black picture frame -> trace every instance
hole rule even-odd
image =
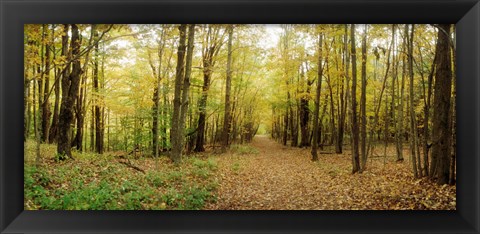
[[[123,0],[44,0],[0,0],[0,114],[0,233],[7,233],[153,233],[179,232],[186,233],[274,233],[289,232],[350,233],[479,233],[480,227],[479,147],[480,115],[480,7],[479,0],[322,0],[178,0]],[[23,196],[23,55],[23,25],[30,23],[201,23],[457,23],[457,155],[457,211],[452,211],[24,211]]]

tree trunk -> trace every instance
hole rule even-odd
[[[225,107],[223,126],[222,141],[221,151],[226,153],[226,150],[229,144],[229,138],[230,138],[229,134],[231,125],[230,118],[231,111],[230,108],[230,103],[231,81],[231,76],[232,70],[231,72],[232,60],[232,45],[233,29],[233,25],[229,24],[227,27],[228,35],[228,43],[227,48],[228,52],[227,59],[226,78]]]
[[[53,28],[52,26],[52,39],[46,39],[47,41],[45,45],[45,64],[43,73],[45,73],[45,79],[43,91],[42,110],[42,142],[48,142],[49,137],[50,119],[51,115],[49,99],[49,92],[50,87],[49,83],[50,77],[50,60],[51,54],[50,52],[54,37]],[[46,36],[48,36],[48,27],[45,25],[47,31]]]
[[[329,96],[330,112],[330,129],[331,127],[330,144],[333,145],[334,145],[335,138],[336,134],[335,129],[335,111],[334,104],[332,83],[330,78],[329,65],[328,61],[329,57],[329,53],[327,52],[325,65],[326,67],[326,74],[328,88],[329,92]]]
[[[323,71],[322,66],[322,37],[323,37],[322,33],[319,33],[318,52],[318,64],[317,83],[315,101],[314,117],[313,130],[313,136],[311,152],[312,156],[312,161],[318,161],[317,148],[318,144],[319,132],[319,115],[320,99],[322,80]]]
[[[380,141],[381,129],[381,128],[376,129],[379,121],[379,115],[382,103],[383,94],[384,94],[386,87],[386,83],[390,67],[390,56],[392,49],[393,42],[392,44],[391,42],[388,52],[387,57],[386,55],[387,61],[386,68],[383,81],[382,88],[380,92],[378,103],[378,104],[375,109],[374,118],[374,122],[371,128],[371,134],[369,138],[369,141],[367,149],[367,154],[373,154],[373,137],[375,130],[377,133],[377,140]],[[376,66],[377,64],[379,59],[379,55],[378,53],[376,60]],[[385,123],[388,121],[386,116],[388,115],[386,114],[385,115]],[[387,107],[385,107],[385,113],[388,113],[387,112]]]
[[[430,130],[429,125],[430,121],[430,111],[431,101],[432,89],[433,77],[435,73],[435,65],[437,56],[437,52],[435,52],[434,59],[432,63],[428,78],[427,84],[427,88],[426,92],[424,86],[424,96],[425,94],[424,103],[424,115],[423,126],[424,124],[423,131],[423,143],[422,141],[423,149],[423,172],[424,176],[429,176],[430,171],[429,158],[430,144],[429,146],[430,136]]]
[[[406,64],[405,57],[406,56],[402,55],[402,75],[401,79],[402,79],[400,91],[400,104],[398,108],[396,131],[396,140],[397,158],[398,156],[397,161],[402,161],[404,160],[403,155],[403,148],[404,126],[404,90],[405,86],[406,68]],[[404,37],[402,47],[403,51],[406,51],[406,46],[408,42],[408,24],[406,24],[404,30]]]
[[[414,86],[413,81],[414,83],[413,62],[413,45],[414,25],[411,25],[411,32],[409,40],[408,57],[409,55],[409,74],[410,78],[409,89],[409,96],[410,102],[409,106],[410,110],[409,109],[410,115],[410,131],[411,135],[410,140],[411,156],[413,172],[416,179],[421,176],[421,172],[417,171],[417,138],[417,134],[416,115],[414,109]]]
[[[205,40],[206,40],[202,53],[203,71],[203,81],[202,92],[198,107],[199,111],[199,116],[197,126],[197,131],[194,152],[201,152],[205,151],[204,145],[205,143],[205,137],[206,115],[206,108],[208,93],[210,86],[211,78],[215,62],[215,58],[219,51],[222,45],[218,37],[219,33],[219,29],[209,25]]]
[[[185,138],[185,134],[186,116],[188,111],[189,101],[188,97],[190,85],[191,72],[194,43],[195,31],[195,24],[190,24],[188,30],[188,39],[185,70],[185,75],[183,83],[182,97],[181,104],[179,126],[179,132],[178,130],[179,137],[180,159],[176,161],[181,161],[182,151],[184,148]]]
[[[450,24],[440,24],[438,32],[437,47],[436,47],[438,56],[436,62],[436,72],[434,88],[433,118],[432,161],[436,161],[436,169],[430,173],[432,176],[436,177],[438,184],[445,184],[449,182],[450,172],[451,150],[451,141],[452,139],[450,123],[450,101],[452,85],[451,55],[449,42],[450,40]]]
[[[349,26],[345,25],[344,38],[343,57],[344,73],[344,77],[346,81],[346,87],[343,87],[344,82],[342,79],[341,86],[342,84],[341,91],[341,98],[340,96],[341,104],[341,112],[340,119],[338,122],[339,125],[338,130],[338,137],[336,147],[336,153],[341,154],[343,150],[343,146],[344,134],[346,115],[347,111],[348,99],[349,79],[348,75],[349,69],[349,63],[350,63],[349,59],[348,46],[348,27]],[[344,95],[344,90],[346,91]]]
[[[94,47],[95,52],[94,63],[94,69],[93,80],[94,92],[95,94],[93,98],[95,99],[94,113],[95,119],[95,151],[99,154],[103,154],[103,138],[102,123],[103,121],[101,109],[102,102],[101,101],[102,98],[100,94],[99,75],[99,48],[97,42]],[[95,31],[93,36],[97,39],[98,37],[98,33],[99,32]]]
[[[84,134],[83,130],[85,114],[86,91],[86,81],[87,75],[83,75],[82,80],[80,85],[80,89],[79,96],[76,102],[75,114],[77,122],[77,129],[75,137],[72,142],[72,146],[75,146],[77,150],[82,151],[83,141],[83,134]]]
[[[310,87],[313,82],[308,79],[308,77],[306,77],[306,73],[308,73],[308,69],[305,73],[305,69],[303,64],[302,63],[301,69],[301,73],[300,78],[302,81],[301,85],[303,90],[302,89],[302,94],[300,100],[300,124],[301,138],[300,147],[306,147],[310,146],[310,142],[309,131],[308,126],[310,117],[309,102],[310,91]],[[306,80],[306,85],[305,83]]]
[[[357,109],[356,90],[357,82],[356,65],[356,61],[355,28],[355,24],[351,24],[351,45],[352,67],[352,124],[352,135],[353,139],[352,150],[352,165],[353,163],[352,173],[356,173],[360,170],[359,149],[359,129],[357,115]]]
[[[288,125],[289,123],[288,118],[289,120],[288,113],[288,108],[285,112],[285,115],[283,116],[284,120],[283,137],[282,142],[285,147],[287,145],[288,135],[288,130],[289,126]]]
[[[361,171],[365,170],[366,166],[367,158],[368,157],[366,149],[367,133],[366,127],[367,123],[366,112],[366,69],[367,56],[366,52],[367,50],[367,45],[366,41],[367,39],[367,25],[365,25],[364,32],[362,40],[362,60],[361,83],[361,101],[360,105],[361,125]]]
[[[72,62],[72,69],[69,75],[62,78],[62,99],[59,118],[59,130],[58,135],[57,156],[59,160],[64,160],[68,158],[73,158],[71,152],[71,125],[73,122],[73,109],[75,100],[78,98],[78,92],[80,81],[81,70],[80,59],[78,56],[80,52],[79,30],[76,24],[71,24],[71,54],[74,59]]]
[[[452,107],[451,108],[451,120],[450,120],[452,132],[452,138],[450,170],[450,174],[449,183],[450,185],[454,185],[456,182],[456,73],[457,69],[456,62],[456,55],[455,44],[452,45],[453,65],[452,84],[453,86],[451,102]],[[455,27],[456,27],[454,24],[453,33],[453,43],[455,43],[456,36]]]
[[[177,63],[175,80],[174,101],[173,99],[174,107],[173,105],[172,124],[171,131],[172,149],[170,157],[174,163],[181,163],[181,150],[182,152],[181,144],[182,132],[180,128],[180,120],[181,104],[182,81],[184,80],[185,60],[185,51],[186,47],[185,43],[186,39],[186,33],[187,25],[183,24],[178,27],[179,31],[179,43],[177,53]]]
[[[69,70],[68,68],[64,68],[60,74],[60,69],[59,69],[57,74],[54,85],[56,87],[54,88],[55,94],[55,101],[52,122],[49,134],[49,143],[57,142],[58,125],[59,119],[60,92],[60,80],[63,79],[68,75]],[[61,57],[67,57],[68,49],[68,25],[64,24],[62,35],[62,40]],[[56,78],[60,75],[62,76],[60,77]]]
[[[164,28],[162,28],[161,36],[160,37],[158,47],[158,51],[157,55],[159,60],[157,69],[154,65],[150,58],[149,54],[149,60],[153,75],[156,80],[156,83],[154,87],[153,95],[152,118],[152,153],[154,157],[158,157],[159,153],[159,108],[160,98],[161,82],[162,78],[161,74],[162,64],[163,52],[165,44],[165,34],[166,32]]]

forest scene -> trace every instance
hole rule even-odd
[[[455,24],[326,24],[320,25],[200,24],[129,25],[123,24],[25,24],[24,29],[24,209],[29,210],[456,210],[456,195]]]

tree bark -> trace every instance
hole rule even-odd
[[[315,101],[314,117],[313,130],[313,136],[311,152],[312,156],[312,161],[318,161],[318,157],[317,150],[318,146],[319,130],[319,113],[320,99],[322,80],[323,71],[322,66],[322,37],[323,37],[322,33],[319,33],[318,40],[319,40],[318,45],[318,65],[317,79],[317,83]]]
[[[165,30],[166,29],[162,28],[161,36],[159,40],[158,48],[158,52],[157,54],[159,62],[158,63],[158,69],[154,66],[153,61],[151,61],[149,55],[149,60],[153,75],[156,80],[156,83],[154,87],[153,96],[152,101],[153,99],[152,114],[152,152],[154,157],[158,157],[159,153],[159,112],[160,95],[161,85],[161,79],[162,79],[161,75],[162,63],[163,53],[165,42],[164,43],[165,37]]]
[[[94,47],[95,54],[94,59],[94,71],[93,78],[95,106],[94,105],[95,127],[95,151],[99,154],[103,154],[103,133],[102,126],[103,120],[101,108],[102,108],[102,98],[100,94],[99,73],[99,47],[97,42]],[[97,41],[98,35],[98,31],[94,31],[94,36]]]
[[[308,127],[310,116],[309,103],[310,89],[310,85],[314,82],[306,78],[306,74],[305,69],[302,63],[301,74],[300,78],[302,81],[301,85],[302,87],[302,95],[300,99],[300,123],[301,137],[301,141],[299,147],[306,147],[310,146],[310,142],[309,131]],[[305,86],[305,82],[306,80],[306,84]]]
[[[424,129],[423,134],[424,132],[423,141],[423,147],[424,159],[423,163],[424,169],[424,174],[425,176],[429,176],[429,151],[430,147],[429,146],[430,134],[429,125],[431,100],[432,90],[433,77],[435,72],[435,59],[434,59],[428,79],[428,85],[424,110]],[[433,57],[436,58],[436,55]]]
[[[50,84],[49,79],[50,81],[50,60],[51,54],[50,52],[54,37],[53,28],[52,29],[52,36],[50,39],[46,39],[47,41],[45,45],[45,64],[44,69],[45,73],[44,88],[42,104],[42,137],[41,142],[48,142],[49,136],[50,121],[51,113],[49,99],[49,94],[48,92]],[[49,26],[45,25],[46,29],[46,38],[48,35],[48,27]]]
[[[366,112],[366,85],[367,87],[366,78],[366,71],[367,53],[366,55],[367,47],[367,25],[365,25],[364,32],[362,40],[362,60],[361,83],[361,99],[360,104],[361,126],[361,171],[365,170],[366,166],[367,158],[368,157],[366,149],[367,134],[366,127],[367,123]]]
[[[397,161],[402,161],[404,160],[403,155],[403,148],[404,126],[404,95],[406,71],[407,66],[406,64],[405,57],[406,56],[402,55],[402,75],[401,79],[402,79],[400,90],[400,104],[398,108],[396,131],[396,140],[397,158],[398,156]],[[404,30],[404,37],[402,47],[402,48],[405,52],[407,48],[408,38],[408,24],[406,24]]]
[[[173,101],[174,105],[173,107],[172,122],[171,135],[172,145],[172,149],[170,157],[173,162],[177,164],[181,162],[181,150],[182,152],[181,143],[182,134],[180,127],[181,98],[182,87],[182,83],[184,79],[185,64],[185,51],[186,47],[185,43],[186,39],[186,33],[187,25],[183,24],[178,27],[179,31],[179,43],[177,53],[177,63],[175,81],[174,99]]]
[[[352,150],[352,165],[353,163],[352,173],[356,173],[360,170],[359,149],[359,129],[357,115],[357,111],[356,88],[357,84],[356,63],[356,56],[355,33],[355,24],[351,24],[351,45],[352,67],[352,124],[352,135],[353,139]]]
[[[231,124],[230,119],[231,109],[230,105],[231,105],[230,101],[231,83],[231,76],[232,72],[231,68],[232,64],[232,45],[233,29],[233,25],[229,24],[227,27],[228,34],[227,55],[226,81],[225,96],[225,108],[223,126],[221,151],[225,153],[229,144],[230,133],[229,135]]]
[[[191,74],[192,60],[194,44],[195,36],[195,24],[190,24],[188,28],[188,38],[187,49],[185,71],[185,76],[183,82],[182,98],[181,105],[180,121],[178,135],[179,133],[180,157],[181,162],[182,150],[184,149],[185,141],[185,134],[186,116],[188,111],[189,101],[188,97],[190,85]]]
[[[73,121],[73,109],[75,100],[78,98],[78,92],[80,81],[81,70],[80,59],[78,56],[80,52],[79,30],[77,24],[71,24],[71,52],[73,60],[72,63],[72,69],[69,75],[62,78],[62,101],[60,109],[59,122],[58,142],[57,149],[57,156],[59,160],[64,160],[68,158],[73,158],[71,152],[71,125]]]
[[[451,141],[452,139],[450,123],[450,101],[452,85],[451,55],[449,42],[450,40],[450,24],[440,24],[438,32],[437,47],[436,47],[438,56],[436,62],[436,73],[434,87],[433,119],[432,160],[436,161],[436,169],[430,173],[432,176],[436,177],[438,184],[445,184],[449,182],[450,172],[451,150]]]
[[[346,85],[344,88],[344,82],[342,79],[341,86],[342,84],[341,91],[341,95],[340,99],[341,107],[341,112],[340,119],[338,122],[339,125],[338,130],[338,137],[336,147],[336,153],[340,155],[343,151],[343,146],[346,116],[348,103],[349,75],[348,77],[349,70],[349,66],[350,60],[349,62],[348,43],[348,27],[349,26],[345,25],[344,38],[343,56],[344,74],[344,78],[346,81]],[[346,91],[344,94],[344,89]]]
[[[206,42],[202,52],[203,72],[203,81],[202,92],[201,97],[199,103],[199,116],[197,126],[197,131],[194,152],[201,152],[205,151],[204,145],[205,143],[205,137],[206,115],[206,107],[208,95],[208,92],[210,88],[211,77],[215,63],[215,58],[219,51],[221,47],[221,38],[219,38],[219,29],[209,25],[207,30],[207,34],[205,40]]]
[[[56,78],[54,85],[55,98],[53,116],[49,134],[49,143],[52,143],[57,142],[58,126],[59,119],[60,93],[60,80],[68,76],[69,70],[70,69],[66,68],[62,70],[61,75],[61,79],[60,78]],[[63,25],[62,40],[61,57],[65,59],[68,55],[68,26],[69,25],[65,24]],[[60,73],[60,69],[59,68],[58,73]]]
[[[414,83],[413,62],[413,45],[414,25],[411,25],[411,32],[409,40],[408,57],[409,55],[409,75],[410,79],[409,88],[409,96],[410,102],[409,106],[410,110],[409,109],[410,115],[410,131],[411,135],[410,140],[411,156],[413,172],[416,179],[421,176],[421,172],[418,172],[417,167],[417,149],[416,151],[417,143],[416,145],[417,139],[417,132],[416,117],[414,109],[414,86],[413,81]]]

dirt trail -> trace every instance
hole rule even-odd
[[[302,210],[306,209],[321,210],[350,210],[355,209],[378,210],[403,209],[455,209],[456,201],[455,196],[456,190],[454,186],[439,186],[426,179],[417,180],[412,177],[409,163],[396,163],[393,159],[384,164],[383,160],[369,160],[367,170],[361,174],[351,175],[351,156],[335,154],[320,154],[318,163],[310,161],[310,149],[303,149],[283,146],[266,136],[256,136],[250,146],[256,149],[257,153],[242,153],[234,148],[228,153],[216,156],[218,161],[217,177],[219,181],[219,185],[216,196],[218,201],[206,205],[205,209],[228,210],[264,210],[268,209],[281,210]]]
[[[231,154],[219,158],[219,162],[221,181],[218,193],[218,200],[216,204],[210,206],[209,208],[220,209],[320,209],[327,208],[323,201],[328,194],[319,192],[323,186],[330,183],[324,178],[319,178],[321,168],[316,164],[310,161],[310,158],[306,154],[308,150],[283,146],[265,136],[256,136],[251,145],[258,150],[258,154],[237,155]]]

